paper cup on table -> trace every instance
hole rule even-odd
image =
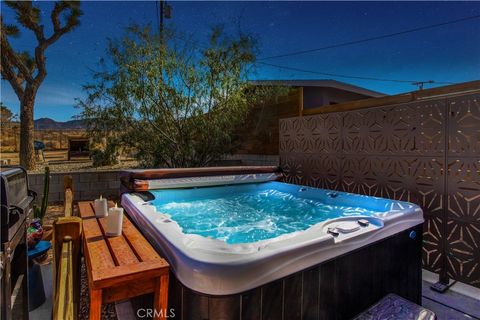
[[[95,214],[97,218],[104,217],[107,215],[108,209],[107,203],[107,199],[104,198],[103,199],[101,195],[100,198],[94,200],[94,208]]]
[[[116,204],[115,207],[109,209],[107,219],[107,227],[106,234],[109,236],[118,236],[122,234],[123,216],[123,208],[119,208]]]

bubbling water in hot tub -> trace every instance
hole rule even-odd
[[[334,205],[325,203],[319,200],[307,198],[271,188],[250,188],[246,186],[232,187],[234,186],[176,190],[175,197],[169,196],[169,191],[156,190],[152,192],[156,198],[151,204],[155,206],[158,212],[170,215],[179,225],[185,234],[195,234],[224,241],[229,244],[249,243],[277,237],[281,235],[304,230],[320,222],[346,216],[371,216],[376,213],[374,211],[359,207],[344,206],[340,203]],[[302,192],[306,190],[298,190]]]

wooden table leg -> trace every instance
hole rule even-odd
[[[89,319],[92,320],[100,320],[101,318],[102,297],[102,290],[92,289],[90,291],[90,298]]]
[[[169,314],[168,305],[168,293],[169,279],[169,275],[168,271],[163,275],[156,279],[156,285],[154,297],[154,320],[162,320],[166,319]]]

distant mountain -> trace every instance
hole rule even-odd
[[[50,129],[57,130],[72,130],[85,129],[85,126],[82,120],[72,120],[64,122],[58,122],[52,119],[48,118],[41,118],[34,121],[34,125],[35,129],[40,130]]]

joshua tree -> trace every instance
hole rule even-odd
[[[34,138],[34,105],[37,91],[47,75],[45,51],[51,45],[56,42],[59,38],[79,25],[79,17],[83,14],[77,1],[59,1],[55,3],[50,15],[53,28],[53,33],[49,36],[45,35],[44,26],[40,20],[41,10],[37,7],[33,6],[31,1],[6,1],[6,5],[16,12],[16,24],[4,24],[4,18],[0,15],[1,39],[1,77],[10,83],[20,102],[20,164],[28,169],[34,169],[35,163],[34,148],[33,144]],[[18,36],[20,32],[19,25],[33,32],[37,42],[33,56],[25,51],[15,51],[9,43],[9,37]]]

